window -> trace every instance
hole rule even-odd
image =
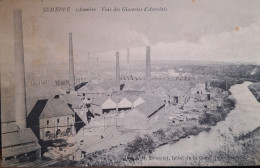
[[[57,119],[57,125],[59,123],[59,119]]]
[[[47,125],[49,125],[49,120],[47,120]]]
[[[69,117],[67,117],[67,124],[69,124]]]
[[[47,131],[45,134],[46,137],[49,137],[51,135],[50,131]]]

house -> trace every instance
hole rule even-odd
[[[127,129],[134,129],[139,130],[146,129],[150,129],[153,125],[154,124],[159,121],[158,118],[161,112],[164,111],[165,105],[165,103],[161,100],[157,98],[148,96],[146,96],[146,102],[143,103],[134,108],[130,111],[124,115],[124,128]]]
[[[168,92],[169,98],[169,103],[172,105],[182,104],[184,102],[185,98],[185,93],[181,90],[176,87],[175,87]]]
[[[75,134],[75,114],[71,108],[62,100],[58,98],[54,99],[48,100],[43,110],[40,115],[39,119],[40,119],[39,125],[40,135],[40,139],[46,140],[61,136]]]

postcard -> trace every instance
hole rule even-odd
[[[216,1],[198,0],[127,0],[120,1],[104,0],[0,0],[1,39],[0,41],[1,69],[1,162],[3,167],[79,167],[96,166],[246,166],[259,165],[260,113],[260,0],[220,0]]]

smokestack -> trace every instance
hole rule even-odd
[[[69,35],[69,88],[70,92],[73,91],[75,91],[75,83],[74,68],[73,52],[72,32],[70,32]]]
[[[91,75],[91,67],[90,56],[90,52],[88,52],[88,70],[89,78]]]
[[[129,77],[130,73],[130,63],[129,52],[129,48],[127,48],[127,74]]]
[[[151,77],[151,70],[150,55],[150,46],[146,46],[146,81],[149,81]]]
[[[119,58],[119,52],[116,52],[116,83],[119,90],[120,90],[120,73]]]
[[[99,78],[99,69],[98,58],[96,58],[97,64],[96,63],[97,68],[96,66],[97,70],[97,78]]]
[[[26,119],[27,115],[26,110],[26,102],[25,81],[25,77],[24,56],[23,39],[22,18],[22,10],[20,9],[15,9],[14,12],[14,45],[15,65],[15,102],[16,122],[20,129],[26,128]]]

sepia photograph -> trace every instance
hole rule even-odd
[[[1,89],[0,93],[1,119],[1,167],[88,167],[125,166],[129,167],[144,166],[258,166],[260,162],[260,0],[219,0],[215,1],[201,0],[77,0],[0,0],[0,23]]]

